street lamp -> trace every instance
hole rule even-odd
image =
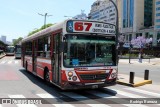
[[[116,10],[116,14],[117,16],[116,16],[116,48],[118,46],[118,36],[119,36],[119,19],[118,19],[118,9],[117,6],[113,0],[109,0],[110,2],[112,2],[113,5],[113,4]],[[116,56],[117,56],[117,59],[118,59],[118,51],[116,53],[117,55]],[[118,62],[117,63],[118,64]],[[117,49],[118,50],[118,49]],[[118,60],[117,60],[118,61]]]
[[[44,16],[44,28],[46,28],[46,17],[49,16],[48,17],[53,15],[47,15],[49,14],[47,13],[43,14],[45,15],[38,13],[39,15]]]

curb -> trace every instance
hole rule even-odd
[[[6,56],[5,54],[1,56],[0,55],[0,59]]]
[[[142,86],[146,84],[152,84],[152,80],[146,80],[139,82],[133,84],[124,82],[119,80],[117,80],[117,84],[123,85],[127,86],[134,87]]]

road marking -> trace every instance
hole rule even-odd
[[[117,94],[131,98],[147,98],[142,96],[141,96],[130,93],[122,91],[116,89],[112,89],[114,90],[118,93]]]
[[[1,107],[2,107],[1,103],[0,106]]]
[[[8,61],[8,64],[11,64],[12,62],[13,61]]]
[[[160,94],[156,93],[143,90],[134,88],[126,88],[124,89],[128,90],[140,93],[145,94],[152,96],[157,97],[159,98],[160,96]]]
[[[18,64],[18,61],[15,61],[15,64]]]
[[[89,93],[99,97],[106,98],[106,99],[109,98],[120,98],[115,96],[114,96],[104,93],[96,91],[89,91],[91,92],[87,92]],[[121,104],[128,107],[137,107],[137,104]],[[138,105],[138,107],[146,107],[148,106],[142,105]],[[124,102],[125,102],[125,101],[124,100]],[[123,103],[123,102],[122,101],[122,103]]]
[[[50,94],[45,93],[43,94],[35,94],[42,98],[57,98],[55,97],[54,96]]]
[[[83,99],[87,99],[91,100],[93,99],[90,99],[87,97],[74,93],[70,92],[66,92],[66,93],[63,92],[61,93],[69,97],[77,100],[77,98]],[[84,103],[90,106],[95,107],[111,107],[105,104],[99,104],[100,102],[94,100],[94,103],[96,104],[88,104],[88,102],[84,102],[87,100],[82,101],[82,103]],[[89,102],[90,102],[90,101],[89,100]]]
[[[35,94],[38,96],[42,98],[58,98],[50,94],[46,93],[42,94]],[[70,104],[51,104],[57,107],[76,107]],[[60,99],[59,98],[59,100],[60,100]]]
[[[15,104],[19,107],[38,107],[34,104]],[[9,95],[9,98],[26,98],[22,95]]]
[[[7,61],[2,61],[1,64],[3,64]]]

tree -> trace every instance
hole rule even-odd
[[[28,36],[29,36],[36,33],[40,31],[53,25],[54,24],[48,23],[50,24],[43,25],[41,28],[33,30],[34,31],[29,32]]]
[[[21,37],[20,37],[14,41],[13,44],[14,46],[20,43],[23,38]]]
[[[132,47],[143,48],[151,43],[152,43],[152,38],[145,38],[142,36],[137,37],[136,39],[132,39],[131,42],[131,44],[134,46]]]

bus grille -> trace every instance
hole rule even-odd
[[[82,80],[97,80],[106,79],[108,76],[108,74],[81,74],[80,76]]]

